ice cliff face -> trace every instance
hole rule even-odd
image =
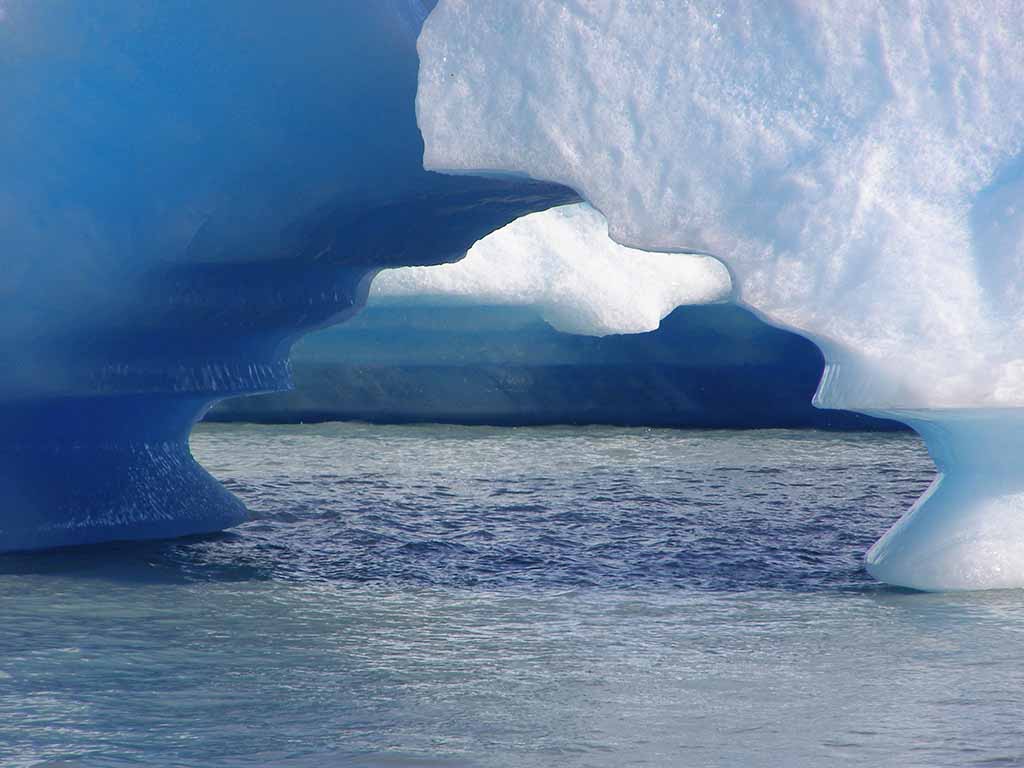
[[[575,193],[557,185],[520,180],[454,178],[424,171],[414,108],[417,69],[416,34],[431,5],[412,0],[351,3],[317,0],[295,4],[256,0],[186,3],[133,0],[104,2],[5,0],[0,28],[0,348],[5,364],[0,371],[0,550],[214,530],[242,519],[242,507],[193,462],[186,446],[189,427],[214,400],[233,394],[283,388],[288,382],[287,350],[302,333],[351,316],[365,299],[371,278],[382,267],[455,261],[477,239],[521,215],[578,199]]]
[[[1023,468],[1015,457],[1017,410],[1024,402],[1024,214],[1019,213],[1024,185],[1024,9],[1018,1],[969,4],[948,1],[836,3],[670,0],[506,3],[501,0],[442,0],[418,40],[421,60],[418,117],[426,142],[425,166],[454,173],[506,172],[568,184],[608,217],[612,238],[636,249],[707,251],[729,266],[738,298],[774,323],[799,330],[819,343],[829,363],[816,396],[819,404],[899,416],[922,432],[943,474],[933,490],[869,554],[868,569],[884,580],[925,589],[1024,585]]]

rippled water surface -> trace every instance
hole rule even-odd
[[[322,425],[313,427],[200,427],[192,442],[198,458],[251,506],[256,520],[229,533],[190,540],[0,557],[0,765],[127,766],[903,766],[1024,765],[1024,593],[928,595],[878,586],[862,571],[862,553],[930,482],[933,468],[918,440],[911,435],[792,432],[699,432],[584,428],[512,429]]]

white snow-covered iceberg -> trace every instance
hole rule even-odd
[[[659,251],[697,251],[721,258],[731,271],[736,297],[774,323],[801,331],[820,344],[828,363],[816,399],[822,405],[897,416],[920,429],[944,474],[935,489],[869,554],[869,570],[884,580],[921,588],[1024,586],[1021,529],[1008,523],[1024,505],[1015,488],[1024,472],[1021,460],[1000,455],[1024,406],[1024,12],[1019,3],[898,2],[832,3],[683,0],[673,2],[442,0],[418,39],[421,64],[417,107],[428,169],[450,172],[524,175],[573,187],[608,218],[612,237],[630,247]]]

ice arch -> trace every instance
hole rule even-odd
[[[1024,188],[1024,11],[1018,2],[775,3],[656,0],[623,4],[612,0],[538,0],[527,5],[493,0],[443,0],[421,32],[418,120],[426,141],[425,166],[453,173],[513,173],[572,186],[608,217],[612,236],[625,245],[652,250],[693,250],[715,254],[730,266],[739,299],[776,323],[800,330],[818,343],[829,362],[816,398],[819,404],[900,417],[922,432],[943,474],[936,487],[869,554],[869,570],[884,581],[928,589],[1024,586],[1024,558],[1021,554],[1024,473],[1018,459],[1016,423],[1024,403],[1024,219],[1018,210]]]
[[[288,386],[288,348],[304,332],[347,318],[364,302],[372,276],[382,267],[449,262],[461,256],[474,241],[525,213],[579,200],[567,187],[527,180],[455,178],[425,171],[414,109],[417,71],[416,36],[433,2],[417,0],[338,1],[221,0],[207,3],[169,3],[162,0],[1,0],[0,21],[0,408],[0,551],[213,531],[243,520],[244,508],[193,461],[186,442],[191,425],[218,398]]]
[[[579,204],[526,215],[477,242],[460,262],[435,267],[408,267],[380,272],[371,289],[371,302],[378,304],[418,302],[532,306],[558,331],[594,336],[652,331],[675,307],[726,300],[732,290],[728,272],[716,259],[701,255],[644,252],[620,246],[608,237],[606,220],[590,206]]]
[[[811,408],[811,397],[821,375],[822,355],[810,341],[766,325],[730,301],[730,277],[721,262],[703,255],[638,251],[618,245],[608,237],[606,220],[590,206],[577,204],[526,215],[478,241],[461,261],[437,266],[384,269],[374,278],[364,315],[307,337],[293,349],[295,390],[221,402],[206,418],[221,421],[293,422],[352,420],[391,422],[432,421],[476,424],[612,424],[628,426],[888,428],[860,415]]]

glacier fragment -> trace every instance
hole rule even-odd
[[[567,187],[521,179],[457,178],[424,171],[414,108],[417,71],[416,35],[432,4],[409,0],[354,3],[314,0],[291,5],[269,0],[223,0],[213,3],[168,3],[156,0],[64,1],[5,0],[0,28],[0,344],[5,364],[0,370],[0,551],[218,530],[245,518],[243,506],[193,462],[186,443],[190,427],[219,398],[288,386],[288,349],[302,334],[353,315],[365,300],[372,276],[382,267],[452,262],[481,237],[523,214],[579,199]]]
[[[987,533],[979,547],[999,573],[971,565],[969,578],[958,575],[956,555],[938,557],[925,578],[912,574],[942,542],[958,541],[946,553],[968,552],[976,511],[991,509],[992,521],[1008,521],[1015,502],[989,506],[1004,484],[983,469],[1004,441],[984,431],[1017,418],[989,418],[1024,405],[1024,220],[1018,212],[1024,183],[1024,20],[1019,2],[832,3],[678,0],[506,3],[501,0],[442,0],[420,34],[419,123],[426,142],[425,166],[450,173],[511,172],[571,186],[607,217],[612,237],[630,248],[708,252],[729,266],[737,298],[774,324],[798,330],[819,344],[827,360],[816,403],[905,418],[920,429],[947,479],[873,550],[868,569],[891,582],[933,589],[1024,585],[1018,528],[1007,524],[1004,538]],[[957,468],[963,454],[979,459]]]

